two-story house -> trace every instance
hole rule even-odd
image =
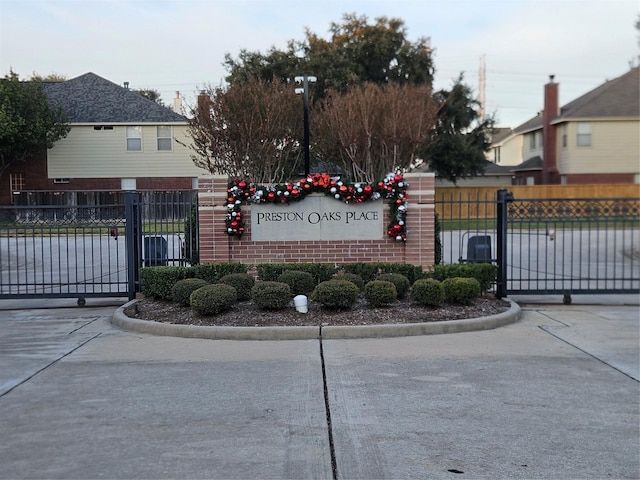
[[[544,88],[544,108],[542,112],[506,134],[494,139],[488,158],[499,165],[511,166],[515,184],[523,185],[546,184],[633,183],[640,183],[640,68],[636,67],[619,77],[608,81],[559,109],[559,85],[552,76]]]
[[[67,137],[58,141],[52,148],[27,162],[15,165],[0,180],[0,205],[12,204],[17,191],[94,191],[192,189],[197,177],[205,172],[192,163],[189,147],[188,122],[185,117],[134,92],[92,73],[62,82],[48,82],[43,85],[51,105],[58,106],[64,110],[71,128]]]

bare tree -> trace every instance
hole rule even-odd
[[[343,95],[332,91],[314,112],[313,123],[316,133],[313,144],[316,154],[327,161],[339,162],[355,181],[372,182],[381,178],[389,172],[406,169],[415,159],[417,150],[428,141],[433,130],[438,109],[429,85],[389,84],[382,86],[368,83],[361,87],[354,87]]]
[[[216,174],[225,174],[231,177],[240,177],[256,183],[278,183],[290,178],[296,170],[300,152],[301,125],[300,100],[296,97],[292,86],[277,79],[268,82],[255,79],[225,87],[210,89],[199,97],[198,106],[190,123],[190,134],[193,140],[191,147],[196,153],[191,157],[196,165]]]

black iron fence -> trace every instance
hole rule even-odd
[[[564,199],[560,198],[526,199],[515,198],[506,190],[499,190],[493,194],[473,195],[466,191],[437,196],[436,211],[439,220],[443,263],[474,262],[491,262],[499,265],[496,292],[499,298],[510,294],[562,294],[566,303],[571,301],[571,294],[598,293],[640,293],[640,198],[614,198]]]
[[[42,297],[47,298],[62,297],[77,298],[81,305],[87,297],[121,296],[132,298],[139,289],[138,273],[141,266],[162,265],[186,265],[197,262],[198,243],[197,214],[197,191],[131,192],[62,192],[25,192],[15,196],[20,199],[17,205],[0,208],[0,298]],[[51,202],[38,205],[35,200]]]

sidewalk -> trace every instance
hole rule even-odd
[[[451,334],[375,339],[267,341],[241,341],[174,338],[122,331],[109,324],[116,306],[2,311],[0,338],[0,478],[333,478],[332,463],[336,466],[337,478],[636,478],[640,477],[639,442],[640,355],[638,305],[560,305],[552,304],[525,304],[521,321],[493,330]]]

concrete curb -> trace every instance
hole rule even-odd
[[[404,324],[342,326],[254,327],[233,327],[180,325],[141,320],[126,316],[123,311],[138,300],[133,300],[118,308],[111,319],[112,324],[124,330],[154,335],[221,340],[304,340],[321,338],[326,339],[345,339],[395,337],[455,333],[494,329],[518,321],[521,315],[521,310],[518,304],[510,300],[506,299],[511,305],[508,311],[495,315],[470,319]]]

